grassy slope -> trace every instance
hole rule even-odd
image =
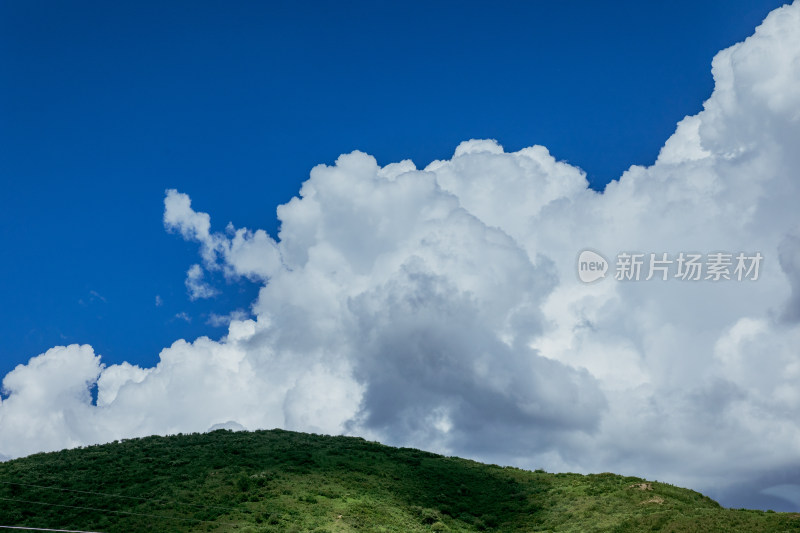
[[[553,474],[493,466],[409,449],[396,449],[356,438],[328,437],[275,430],[249,433],[221,431],[211,433],[137,439],[104,445],[37,455],[0,464],[0,525],[83,529],[102,532],[189,531],[408,531],[734,531],[751,532],[800,531],[800,515],[725,509],[700,493],[664,484],[608,474],[593,475]],[[52,490],[41,487],[56,487],[92,493]]]

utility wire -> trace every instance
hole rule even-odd
[[[186,521],[236,526],[240,524],[212,521],[192,518],[172,517],[161,515],[157,515],[127,511],[122,511],[70,505],[34,501],[0,497],[0,500],[10,501],[19,503],[23,503],[58,507],[65,508],[70,508],[93,511],[104,513],[111,513],[138,516],[168,520]]]
[[[49,532],[72,533],[101,533],[99,532],[94,532],[79,530],[70,530],[56,529],[38,528],[18,526],[10,526],[0,525],[0,529],[26,530],[33,531],[45,531]]]
[[[21,486],[49,490],[53,490],[83,494],[96,495],[117,498],[138,500],[141,501],[166,503],[180,505],[202,508],[217,509],[231,511],[241,510],[235,508],[219,506],[179,502],[165,499],[140,497],[80,490],[68,489],[59,487],[47,486],[23,483],[16,482],[0,481],[1,484]]]

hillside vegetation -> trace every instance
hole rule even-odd
[[[352,437],[332,437],[281,431],[233,432],[222,430],[211,433],[144,438],[32,456],[0,464],[0,525],[110,532],[181,532],[186,531],[301,532],[553,531],[595,531],[624,532],[657,531],[724,531],[759,532],[800,531],[800,514],[725,509],[699,493],[665,484],[609,474],[588,475],[544,473],[501,467],[404,448],[394,448]]]

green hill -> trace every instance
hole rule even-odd
[[[753,532],[800,531],[800,514],[725,509],[699,493],[665,484],[609,474],[588,475],[544,473],[501,467],[404,448],[392,448],[358,438],[321,436],[283,431],[232,432],[222,430],[211,433],[144,438],[26,457],[0,464],[0,525],[71,529],[105,532],[259,531],[300,532],[384,531],[389,532],[460,531],[730,531]]]

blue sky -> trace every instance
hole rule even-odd
[[[778,2],[537,2],[393,4],[385,3],[49,2],[29,1],[0,3],[0,178],[0,238],[6,255],[1,264],[0,375],[55,344],[91,343],[107,362],[129,361],[154,364],[158,351],[178,337],[218,336],[223,330],[206,325],[207,314],[247,306],[257,289],[246,282],[227,286],[214,300],[189,303],[183,281],[186,269],[195,260],[195,247],[165,232],[161,221],[165,188],[189,192],[197,206],[214,213],[216,223],[277,230],[275,207],[294,196],[311,168],[357,148],[374,155],[381,164],[410,157],[418,166],[449,157],[460,140],[494,137],[510,151],[537,143],[587,172],[593,187],[600,188],[633,163],[650,165],[680,118],[700,110],[713,85],[708,65],[715,52],[744,38]],[[174,317],[183,311],[191,317],[191,324]]]
[[[800,342],[800,185],[796,170],[800,165],[800,2],[778,10],[779,2],[317,3],[0,2],[0,280],[0,378],[0,458],[149,434],[202,431],[217,424],[359,435],[373,440],[528,468],[641,475],[707,491],[727,505],[800,510],[798,349]],[[758,282],[579,282],[574,269],[578,251],[589,247],[602,253],[759,252],[764,259]],[[214,297],[191,300],[186,283],[190,267],[217,291]],[[211,317],[249,308],[256,319],[213,325]],[[283,235],[225,231],[226,225],[277,234],[279,204]]]

